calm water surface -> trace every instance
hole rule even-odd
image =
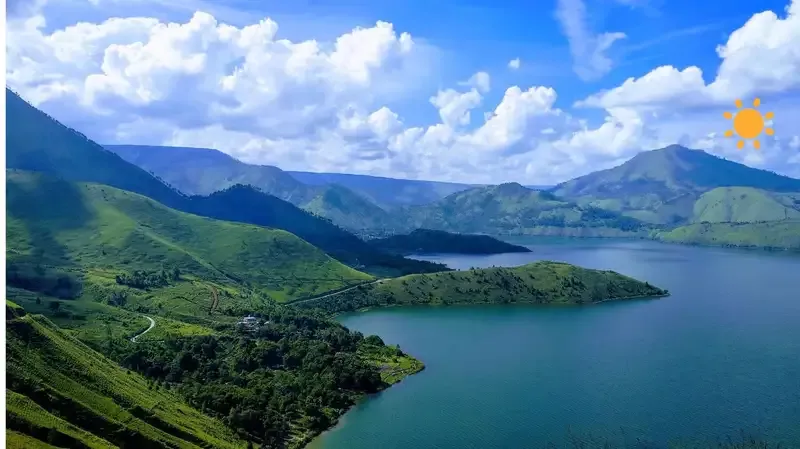
[[[604,437],[621,443],[638,437],[661,444],[677,440],[710,440],[739,435],[743,431],[800,448],[800,257],[785,254],[676,246],[647,242],[570,242],[532,243],[532,253],[485,256],[442,255],[424,257],[457,268],[518,265],[541,259],[567,262],[591,268],[611,269],[671,290],[671,298],[611,303],[587,307],[481,306],[395,308],[345,316],[341,322],[366,334],[376,334],[425,362],[428,369],[361,403],[345,416],[339,425],[310,445],[315,449],[496,449],[541,447],[550,442],[562,445],[570,435]]]

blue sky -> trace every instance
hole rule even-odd
[[[794,133],[769,142],[770,154],[732,153],[730,143],[709,135],[726,124],[720,118],[725,93],[716,88],[738,83],[730,92],[782,99],[775,125],[784,117],[798,117],[800,75],[788,73],[800,66],[800,40],[786,39],[798,20],[787,15],[788,0],[730,2],[670,0],[562,0],[541,2],[454,0],[396,2],[356,0],[334,2],[304,1],[94,0],[49,0],[30,12],[11,16],[32,38],[8,43],[13,52],[7,72],[10,86],[41,107],[75,126],[102,125],[84,132],[104,142],[179,144],[216,147],[249,162],[273,164],[289,169],[322,170],[483,182],[514,180],[532,183],[553,182],[623,161],[634,153],[678,141],[764,168],[800,176],[800,158],[795,158]],[[305,85],[309,78],[283,79],[290,68],[260,80],[249,78],[251,89],[269,84],[261,98],[244,90],[234,99],[224,100],[219,77],[210,79],[208,67],[191,73],[200,91],[181,94],[179,79],[186,81],[185,69],[149,71],[154,65],[143,60],[161,51],[140,52],[135,40],[158,49],[159,40],[172,38],[150,34],[131,18],[144,17],[157,22],[188,26],[199,10],[216,20],[215,37],[190,38],[201,54],[210,54],[209,39],[219,39],[222,22],[241,30],[267,17],[278,24],[270,45],[283,38],[294,44],[315,40],[323,57],[334,53],[336,39],[360,27],[373,30],[379,20],[390,24],[394,37],[364,53],[368,81],[349,80],[345,85]],[[620,89],[617,97],[601,96],[664,65],[675,69],[661,85],[683,85],[681,71],[691,66],[702,70],[702,82],[675,94],[674,108],[665,94],[643,99],[641,93]],[[786,66],[770,74],[754,73],[740,62],[748,52],[765,59],[753,63],[769,64],[772,56]],[[739,28],[752,44],[732,43],[727,71],[713,87],[721,62],[720,49]],[[59,39],[80,42],[87,52],[72,62],[58,60]],[[244,48],[209,57],[231,71],[250,56]],[[177,124],[168,122],[158,111],[180,111],[183,115],[207,106],[206,114]],[[252,116],[278,113],[287,107],[298,109],[295,123]],[[478,88],[465,82],[478,72],[487,74],[491,88]],[[464,106],[470,118],[445,120],[444,111]],[[490,127],[484,116],[505,104],[507,112]],[[220,119],[220,105],[253,103]],[[514,107],[507,93],[515,86],[521,93],[534,89]],[[130,46],[121,58],[111,60],[106,49]],[[596,48],[607,32],[614,42],[595,54]],[[748,20],[765,11],[774,12],[760,24]],[[401,46],[401,33],[409,33],[414,49]],[[113,72],[110,62],[124,60],[128,69]],[[593,107],[576,108],[574,103],[594,97]],[[435,106],[431,98],[449,90],[454,91]],[[108,25],[113,16],[129,20],[124,26]],[[92,25],[109,34],[99,38],[87,30]],[[101,87],[89,87],[97,73],[104,81]],[[54,78],[64,79],[46,90],[41,86]],[[43,17],[45,24],[31,25],[30,17]],[[521,61],[518,70],[507,66],[516,57]],[[173,51],[199,52],[182,44]],[[356,44],[367,46],[371,38],[362,36]],[[39,75],[23,68],[35,62]],[[697,103],[692,98],[708,95],[708,101]],[[109,104],[121,113],[108,114]],[[205,103],[193,95],[209,97]],[[264,49],[259,57],[271,58]],[[141,94],[148,89],[159,94]]]

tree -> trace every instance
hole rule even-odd
[[[48,306],[51,311],[55,312],[59,310],[61,305],[62,304],[58,301],[50,301],[49,305]]]

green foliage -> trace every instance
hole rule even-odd
[[[443,230],[453,232],[498,235],[552,235],[582,237],[605,237],[645,235],[645,226],[639,220],[595,207],[585,207],[557,198],[550,193],[532,190],[515,183],[509,183],[496,186],[479,187],[453,194],[433,204],[408,208],[396,213],[398,221],[405,221],[409,227]]]
[[[136,270],[130,274],[126,273],[118,274],[115,279],[117,284],[130,286],[135,288],[146,289],[157,287],[163,287],[170,284],[170,282],[179,280],[179,270],[176,266],[175,271],[168,272],[163,269],[157,272],[156,271]]]
[[[116,355],[126,367],[143,373],[151,379],[174,386],[192,405],[220,419],[247,439],[264,443],[269,447],[298,447],[315,435],[331,426],[361,395],[378,391],[405,376],[422,369],[422,365],[394,348],[385,346],[377,337],[366,338],[317,313],[274,305],[263,308],[256,315],[260,323],[254,332],[235,336],[195,337],[119,347]]]
[[[71,273],[60,272],[51,268],[40,265],[23,264],[15,263],[8,263],[6,269],[6,279],[8,285],[64,299],[74,299],[81,295],[83,286],[81,280]]]
[[[408,234],[402,235],[396,235],[380,239],[371,240],[370,243],[383,250],[400,254],[427,253],[490,254],[517,252],[531,252],[528,248],[504,242],[486,235],[455,234],[443,231],[424,229],[417,229]]]
[[[667,291],[611,271],[602,271],[582,268],[565,263],[551,262],[537,262],[514,268],[491,268],[443,273],[412,275],[394,279],[382,280],[318,299],[296,302],[297,307],[322,309],[330,313],[344,312],[379,306],[422,304],[440,305],[494,303],[569,304],[589,304],[603,301],[662,296],[667,295]]]
[[[236,437],[219,421],[202,414],[188,406],[177,396],[162,389],[148,389],[148,382],[138,374],[127,372],[118,365],[66,334],[43,317],[29,314],[6,322],[7,352],[7,429],[29,437],[14,436],[15,441],[29,441],[33,439],[59,447],[109,448],[114,447],[159,448],[165,447],[188,448],[208,447],[223,448],[242,448],[246,443]]]

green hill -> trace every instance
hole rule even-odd
[[[238,184],[249,185],[327,219],[344,228],[356,231],[375,228],[382,229],[389,226],[388,214],[369,200],[338,184],[314,186],[305,185],[277,167],[244,163],[220,151],[209,149],[157,146],[108,145],[105,147],[128,161],[154,174],[179,190],[190,195],[208,195],[231,187]]]
[[[481,254],[494,254],[516,252],[531,252],[527,247],[510,244],[486,235],[456,234],[443,231],[424,229],[417,229],[408,234],[394,235],[386,238],[371,240],[370,243],[377,247],[386,251],[401,254],[438,253]]]
[[[46,173],[72,181],[100,183],[146,196],[170,208],[220,220],[241,222],[287,230],[323,250],[338,260],[352,266],[382,275],[391,275],[442,270],[442,266],[426,262],[410,260],[380,252],[357,237],[321,218],[302,210],[287,202],[249,187],[237,185],[208,196],[186,197],[146,172],[36,109],[7,88],[7,114],[6,118],[7,136],[7,167]]]
[[[238,223],[223,222],[176,211],[140,195],[97,184],[77,184],[32,173],[9,171],[7,175],[7,242],[10,262],[31,265],[65,266],[89,270],[132,272],[139,270],[158,271],[165,267],[178,267],[183,273],[208,279],[221,284],[242,283],[259,286],[262,293],[279,301],[329,290],[365,280],[370,276],[343,265],[308,243],[285,231]]]
[[[640,153],[620,166],[591,173],[556,186],[551,192],[582,204],[618,211],[649,222],[665,224],[685,223],[693,214],[694,204],[700,195],[717,187],[748,187],[777,192],[800,192],[800,180],[753,168],[717,157],[698,150],[691,150],[675,144],[663,149]]]
[[[714,246],[724,246],[750,248],[758,248],[784,250],[800,250],[800,220],[783,220],[779,221],[748,223],[694,223],[656,234],[657,239],[668,242]]]
[[[182,398],[163,388],[153,388],[153,383],[138,374],[126,370],[65,333],[43,317],[35,314],[6,321],[6,389],[6,429],[9,447],[160,448],[244,448],[246,444],[218,420],[204,415],[183,402]]]
[[[582,237],[593,237],[639,235],[643,234],[643,224],[637,220],[617,213],[593,207],[584,207],[559,198],[547,192],[531,190],[515,182],[496,186],[479,187],[453,194],[433,204],[405,209],[398,217],[398,221],[405,220],[408,227],[443,230],[453,232],[498,235],[548,235]]]
[[[800,219],[800,194],[777,193],[746,187],[724,187],[714,189],[701,195],[695,203],[691,222],[696,223],[708,222],[713,223],[725,222],[740,223],[751,223],[769,221],[778,221],[792,219]]]
[[[392,220],[389,213],[350,190],[338,185],[335,184],[321,187],[321,192],[300,207],[317,215],[330,219],[333,223],[355,232],[374,229],[388,229],[392,227]]]
[[[420,304],[443,305],[455,304],[514,303],[549,304],[587,304],[610,300],[618,300],[668,295],[666,291],[615,272],[586,269],[564,263],[542,261],[514,268],[491,268],[405,276],[400,278],[379,281],[316,299],[297,302],[295,306],[309,308],[319,308],[332,313],[357,310],[371,307]]]

